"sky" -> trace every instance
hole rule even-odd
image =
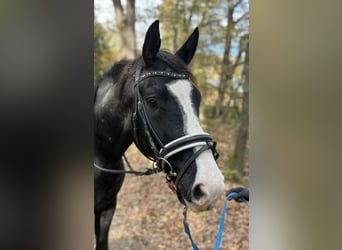
[[[94,11],[98,21],[102,24],[108,24],[114,26],[115,22],[114,21],[114,8],[112,0],[94,0]],[[144,17],[142,21],[137,21],[135,26],[137,34],[137,46],[141,48],[143,41],[143,35],[146,31],[149,26],[154,20],[154,18]],[[156,7],[162,0],[136,0],[136,15],[142,15],[145,9],[152,9]],[[127,1],[122,0],[122,4],[125,6]]]
[[[94,0],[94,13],[98,21],[102,24],[110,25],[114,27],[114,8],[112,0]],[[137,46],[141,48],[144,39],[143,35],[144,35],[148,27],[154,20],[153,18],[145,17],[143,19],[136,22],[137,42]],[[153,9],[163,0],[136,0],[136,15],[143,15],[145,9]],[[222,45],[217,45],[210,48],[218,54],[223,54],[223,43]],[[238,48],[234,47],[231,52],[233,56],[237,56]],[[237,9],[235,15],[237,19],[241,14],[241,10]],[[125,5],[127,1],[122,0],[122,4]],[[237,43],[232,45],[237,47]],[[143,18],[138,18],[141,19]],[[222,24],[225,25],[227,24]]]
[[[104,24],[106,23],[110,23],[114,24],[114,8],[112,0],[94,0],[94,10],[99,22]],[[156,7],[161,1],[162,0],[137,0],[136,3],[136,14],[139,15],[143,14],[144,10],[147,9],[152,9]],[[147,25],[153,22],[154,20],[150,18],[144,17],[144,21],[137,21],[136,25],[138,32],[141,25],[142,24]],[[123,0],[122,0],[122,4],[125,6],[127,1]]]
[[[97,18],[98,22],[103,23],[101,24],[112,23],[114,24],[114,11],[113,2],[110,0],[94,0],[94,13]]]

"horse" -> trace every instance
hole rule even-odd
[[[169,52],[160,48],[161,42],[158,19],[147,30],[142,50],[142,55],[133,60],[122,60],[116,63],[95,83],[94,110],[94,170],[94,205],[96,249],[101,250],[108,249],[108,233],[115,210],[117,201],[117,195],[123,183],[125,175],[123,156],[128,147],[134,142],[139,150],[144,156],[153,161],[152,173],[164,172],[169,188],[173,190],[177,196],[179,201],[194,212],[209,210],[224,191],[224,178],[216,163],[217,153],[215,143],[209,135],[203,131],[199,119],[199,108],[201,100],[201,94],[195,85],[196,81],[188,66],[194,55],[197,47],[199,35],[197,27],[186,41],[175,54]],[[112,170],[117,174],[109,173],[104,169]]]

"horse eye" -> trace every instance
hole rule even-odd
[[[148,98],[150,99],[147,99],[147,102],[149,106],[153,108],[157,108],[158,107],[158,103],[156,99],[152,98]]]

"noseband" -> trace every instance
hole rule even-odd
[[[191,80],[189,75],[170,72],[160,71],[151,71],[140,75],[141,69],[136,72],[134,85],[135,101],[134,111],[132,115],[133,133],[135,143],[140,150],[141,148],[138,137],[138,117],[142,122],[143,128],[148,141],[149,146],[153,153],[153,156],[148,155],[141,150],[142,153],[148,158],[154,162],[153,166],[157,172],[163,171],[166,175],[166,179],[169,184],[173,183],[173,186],[177,192],[180,181],[189,168],[192,162],[203,152],[209,149],[211,149],[215,161],[219,156],[218,152],[216,150],[216,142],[213,142],[212,138],[206,133],[186,135],[178,138],[169,142],[165,146],[154,129],[148,117],[140,90],[140,86],[141,82],[150,77],[165,77],[173,79],[182,79]],[[179,173],[176,173],[172,165],[168,160],[170,157],[189,149],[196,149],[195,153],[185,162]]]

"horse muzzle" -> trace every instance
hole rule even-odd
[[[212,208],[213,208],[216,202],[220,197],[224,191],[224,182],[222,181],[223,182],[218,182],[214,183],[214,185],[207,183],[202,182],[200,183],[194,184],[193,187],[191,194],[191,200],[190,202],[186,200],[185,201],[187,207],[194,212],[198,212],[210,210]]]

